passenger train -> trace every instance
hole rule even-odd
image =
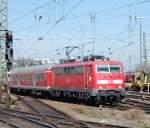
[[[93,59],[95,60],[91,60],[79,62],[73,61],[75,62],[67,62],[60,64],[52,64],[35,66],[20,68],[15,69],[10,72],[9,85],[11,91],[32,94],[30,93],[45,95],[53,96],[61,98],[70,98],[88,102],[95,104],[107,103],[118,102],[122,99],[124,98],[125,94],[124,74],[123,67],[121,63],[122,62],[117,61],[100,59]]]

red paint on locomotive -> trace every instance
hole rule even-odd
[[[55,88],[60,89],[97,89],[97,91],[100,90],[120,90],[124,89],[125,85],[124,84],[124,75],[123,68],[121,63],[116,61],[93,61],[89,62],[79,62],[73,63],[61,64],[57,65],[52,68],[52,72],[55,72],[55,78],[54,82],[55,84]],[[75,68],[79,68],[77,69],[75,70]]]
[[[100,100],[100,97],[106,97],[106,101],[109,98],[115,97],[120,99],[120,98],[124,96],[124,90],[125,86],[124,81],[124,74],[123,67],[121,63],[117,61],[103,60],[98,60],[100,61],[77,62],[73,62],[61,64],[57,64],[44,66],[38,66],[25,68],[21,68],[14,70],[10,73],[10,78],[9,82],[11,90],[12,89],[17,89],[17,88],[42,91],[44,90],[50,92],[58,92],[57,95],[60,95],[60,91],[61,93],[62,91],[65,96],[67,93],[71,93],[69,95],[81,95],[88,98],[93,97],[99,100]]]

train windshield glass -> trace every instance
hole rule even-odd
[[[113,73],[116,72],[120,72],[120,65],[118,64],[97,64],[97,72],[101,72],[104,73],[102,72],[107,73],[111,73],[109,72]]]
[[[109,72],[109,65],[107,64],[98,64],[97,67],[97,72]]]
[[[118,64],[111,64],[110,67],[110,72],[120,72],[120,65]]]

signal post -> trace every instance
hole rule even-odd
[[[12,32],[8,31],[8,0],[0,0],[0,102],[2,98],[2,95],[6,93],[3,93],[7,88],[7,93],[8,93],[6,101],[9,97],[9,89],[7,85],[8,76],[8,72],[11,70],[12,66],[13,54],[13,50],[12,46],[14,45],[12,45],[13,39]]]

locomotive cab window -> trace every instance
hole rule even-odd
[[[120,65],[118,64],[111,64],[110,67],[110,72],[120,72]]]
[[[109,65],[107,64],[97,64],[97,72],[109,72]]]

